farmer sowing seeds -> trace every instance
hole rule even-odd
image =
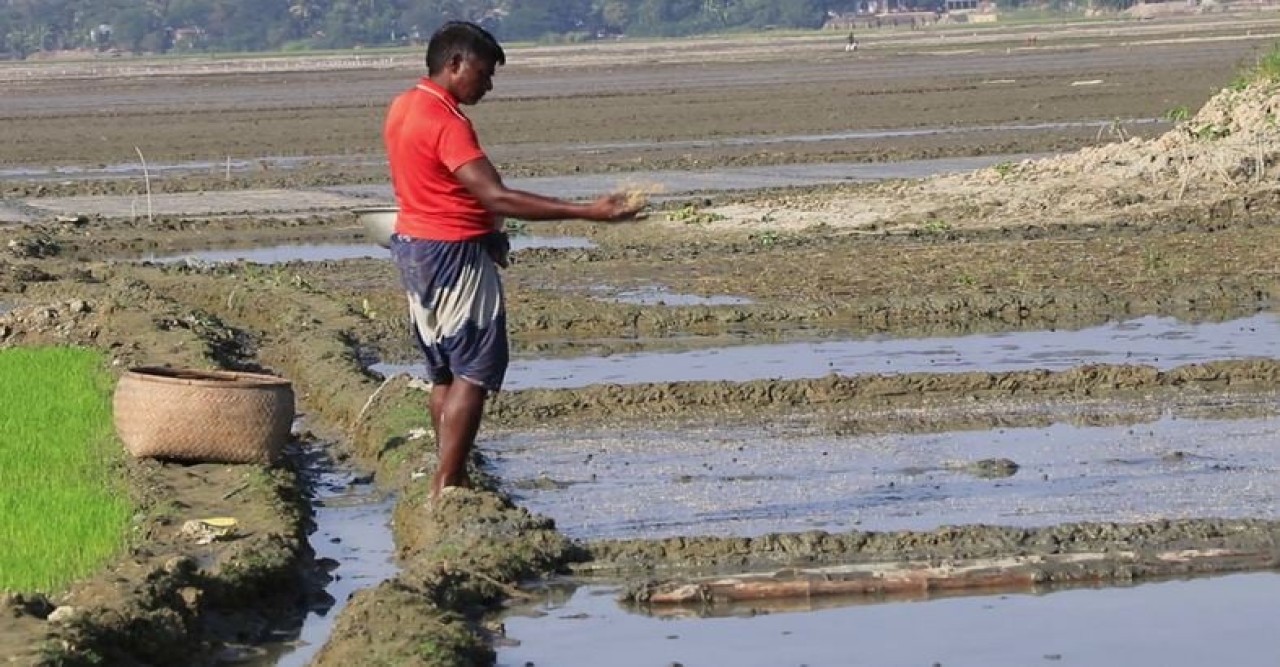
[[[609,223],[633,218],[644,205],[619,194],[602,196],[590,203],[576,203],[508,188],[485,153],[460,105],[476,105],[491,88],[497,66],[505,63],[505,52],[490,33],[470,22],[449,22],[431,37],[426,54],[427,76],[392,102],[385,121],[384,137],[399,214],[390,247],[408,297],[412,332],[425,356],[431,387],[429,410],[438,445],[439,464],[431,483],[432,498],[449,486],[470,486],[465,466],[480,425],[485,399],[501,388],[509,360],[504,294],[498,268],[506,265],[506,238],[499,226],[506,216],[532,221],[578,219]]]

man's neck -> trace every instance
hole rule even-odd
[[[447,93],[455,105],[457,104],[458,96],[450,88],[447,80],[444,75],[438,75],[426,77],[426,81],[428,81],[442,91]]]

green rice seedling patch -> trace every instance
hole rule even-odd
[[[93,350],[66,348],[20,348],[0,351],[0,591],[27,592],[53,592],[92,572],[122,549],[132,507],[120,472],[123,453],[113,431],[110,397],[113,382],[102,356]]]

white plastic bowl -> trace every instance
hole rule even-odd
[[[391,237],[394,232],[398,213],[398,206],[378,206],[358,208],[353,210],[359,222],[363,225],[366,237],[371,241],[385,248],[389,247]]]

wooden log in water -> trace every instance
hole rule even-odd
[[[725,603],[830,596],[926,597],[933,593],[941,594],[965,591],[1003,590],[1007,591],[1032,590],[1043,584],[1058,583],[1080,584],[1162,577],[1268,569],[1276,567],[1276,556],[1269,552],[1244,552],[1218,549],[1186,550],[1141,555],[1132,551],[1042,555],[977,560],[954,564],[884,563],[720,577],[690,581],[673,581],[651,584],[629,595],[632,601],[653,604]]]

